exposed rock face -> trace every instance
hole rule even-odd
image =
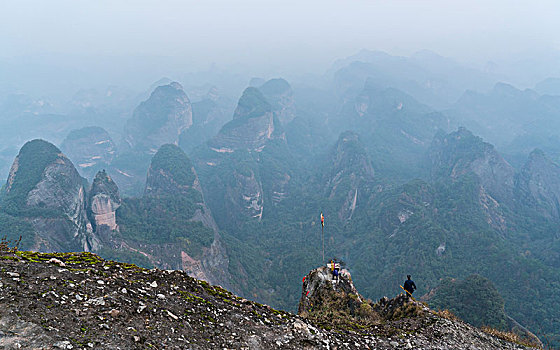
[[[332,155],[328,160],[332,160],[332,164],[327,172],[326,183],[327,195],[329,199],[335,200],[340,207],[338,214],[340,220],[350,220],[359,202],[363,201],[362,196],[367,196],[371,189],[371,184],[374,178],[374,170],[370,159],[361,143],[357,134],[353,132],[348,131],[341,134]]]
[[[294,119],[296,115],[295,104],[293,95],[293,91],[289,83],[283,79],[271,79],[258,88],[263,94],[271,105],[274,114],[278,119],[282,125],[286,125]]]
[[[90,250],[95,243],[89,232],[91,227],[87,218],[85,191],[82,179],[69,159],[55,146],[43,140],[34,140],[28,142],[23,146],[13,164],[5,188],[3,209],[10,214],[24,217],[31,222],[37,233],[35,248],[46,251]]]
[[[459,128],[458,130],[447,135],[439,134],[435,137],[430,150],[430,156],[432,167],[432,179],[441,180],[449,179],[453,181],[469,174],[474,174],[480,180],[480,184],[488,194],[499,201],[512,201],[514,182],[514,169],[498,153],[491,144],[483,142],[481,138],[475,136],[465,128]]]
[[[116,210],[121,206],[121,199],[119,194],[117,185],[113,181],[109,175],[104,170],[98,172],[94,179],[89,196],[89,209],[91,213],[92,220],[95,227],[96,232],[108,229],[109,231],[116,230],[118,231],[118,226],[116,222]]]
[[[517,178],[517,186],[521,202],[536,209],[548,217],[556,218],[560,218],[560,167],[547,158],[542,150],[535,150],[530,154],[529,158]]]
[[[62,150],[72,161],[76,165],[79,172],[90,179],[100,168],[105,167],[112,162],[115,156],[116,146],[108,133],[102,127],[87,127],[70,132],[61,145]]]
[[[232,206],[232,211],[241,213],[248,217],[260,219],[262,218],[264,205],[263,204],[263,192],[262,183],[257,178],[253,170],[249,170],[249,174],[245,174],[234,170],[233,176],[236,182],[233,186],[229,188],[228,193],[229,199]]]
[[[155,154],[159,147],[164,144],[169,143],[177,144],[179,135],[193,124],[192,115],[192,107],[190,102],[182,87],[179,83],[173,82],[167,85],[157,87],[151,95],[149,99],[141,103],[135,110],[131,119],[127,122],[125,142],[134,150],[151,154]]]

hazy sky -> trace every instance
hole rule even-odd
[[[115,77],[119,70],[129,70],[128,76],[147,75],[146,82],[168,74],[168,67],[174,66],[177,71],[205,69],[215,63],[224,69],[240,63],[248,67],[265,67],[271,72],[291,71],[294,67],[320,74],[335,60],[355,53],[361,49],[381,50],[394,54],[407,55],[424,48],[463,61],[475,60],[484,65],[486,61],[514,57],[537,50],[560,50],[560,1],[470,0],[319,0],[236,0],[128,0],[0,0],[0,59],[10,63],[7,81],[26,74],[31,86],[38,75],[45,75],[45,81],[52,80],[48,73],[59,78],[64,70],[72,68],[72,77],[79,75],[94,72],[104,83],[108,77]],[[47,67],[31,68],[29,62]],[[60,64],[56,70],[49,67],[54,64]],[[2,79],[2,67],[0,67],[0,84]]]
[[[430,49],[448,56],[459,57],[489,58],[537,47],[560,48],[560,1],[505,1],[395,0],[378,1],[370,0],[285,0],[279,1],[255,0],[160,0],[156,1],[138,0],[125,1],[111,0],[48,0],[0,0],[0,56],[12,56],[47,53],[110,54],[142,54],[191,57],[198,61],[207,60],[218,62],[233,60],[285,59],[296,60],[298,55],[305,59],[330,59],[365,48],[406,54],[421,49]]]

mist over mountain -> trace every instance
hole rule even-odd
[[[405,298],[393,299],[407,274],[412,274],[418,287],[415,294],[434,308],[448,309],[475,327],[487,325],[522,337],[533,334],[555,346],[560,344],[560,96],[560,58],[557,25],[558,4],[487,4],[394,2],[329,2],[314,4],[289,1],[283,4],[231,3],[215,6],[138,2],[133,9],[116,3],[110,12],[104,3],[65,6],[40,4],[30,8],[13,3],[0,13],[0,106],[0,238],[19,242],[19,249],[52,253],[84,251],[148,268],[181,270],[192,277],[222,286],[247,299],[295,312],[302,296],[302,276],[316,276],[323,291],[320,308],[305,302],[303,318],[327,328],[329,306],[358,319],[374,310],[384,317]],[[325,259],[341,262],[354,280],[349,295],[332,294]],[[407,312],[401,310],[407,333],[415,328]],[[47,13],[60,20],[46,25]]]

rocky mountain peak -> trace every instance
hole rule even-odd
[[[534,208],[549,217],[560,218],[560,166],[547,158],[543,151],[539,149],[535,149],[529,156],[527,161],[521,170],[517,178],[517,187],[522,202]]]
[[[340,170],[345,169],[351,169],[353,172],[358,173],[362,176],[368,179],[372,179],[375,173],[373,167],[365,149],[357,133],[350,131],[341,133],[337,142],[334,159],[334,167]]]
[[[116,211],[120,206],[122,202],[119,194],[118,187],[108,174],[103,170],[97,173],[94,179],[89,196],[89,203],[88,208],[91,214],[92,219],[92,223],[95,227],[96,233],[107,229],[112,230],[119,230],[116,221]]]
[[[266,113],[271,112],[271,106],[263,94],[259,89],[252,87],[247,87],[244,91],[238,102],[237,107],[234,113],[234,119],[243,118],[248,118],[259,117]]]
[[[179,135],[193,124],[192,113],[192,107],[189,99],[183,90],[182,86],[179,83],[173,82],[169,84],[157,87],[146,101],[142,102],[134,111],[132,117],[127,123],[125,130],[126,134],[125,141],[130,148],[139,151],[154,154],[160,146],[166,143],[172,143],[177,144]]]
[[[239,101],[232,120],[221,128],[220,132],[208,143],[210,147],[214,152],[223,153],[231,153],[237,150],[246,150],[250,152],[261,152],[269,140],[276,139],[285,139],[285,136],[280,126],[277,118],[275,117],[270,104],[261,92],[257,88],[249,87],[243,93]]]
[[[511,201],[514,184],[514,169],[495,149],[491,144],[485,142],[465,128],[461,127],[456,131],[448,134],[438,133],[434,139],[430,149],[431,171],[432,179],[442,181],[450,180],[455,181],[469,174],[474,175],[478,178],[485,192],[496,199],[503,201]]]
[[[195,171],[191,162],[187,156],[178,146],[171,144],[165,144],[159,148],[158,152],[153,157],[148,172],[145,191],[145,195],[169,195],[188,194],[190,189],[195,189],[200,192],[198,180]]]
[[[269,80],[259,87],[259,89],[263,94],[271,105],[273,111],[275,115],[282,124],[282,125],[286,125],[294,119],[296,114],[295,109],[295,105],[293,91],[289,83],[283,79],[279,78]]]
[[[89,250],[93,243],[90,239],[88,232],[90,228],[86,213],[86,203],[84,181],[80,176],[71,161],[54,145],[46,141],[37,139],[28,142],[22,147],[11,168],[3,195],[2,210],[8,214],[23,217],[31,223],[38,234],[35,247],[44,251]]]
[[[334,301],[339,298],[343,300],[336,300],[342,303],[345,307],[348,314],[354,316],[359,309],[361,305],[366,299],[359,295],[352,281],[350,273],[345,269],[341,269],[338,280],[333,277],[331,269],[326,266],[322,266],[311,271],[303,280],[302,293],[298,308],[298,314],[303,315],[307,315],[314,312],[322,306],[332,306],[326,304]]]

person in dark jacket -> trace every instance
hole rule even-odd
[[[407,296],[411,296],[415,289],[416,291],[416,286],[414,282],[411,279],[411,275],[407,275],[407,279],[404,283],[404,287],[403,288],[409,293],[406,293]]]

